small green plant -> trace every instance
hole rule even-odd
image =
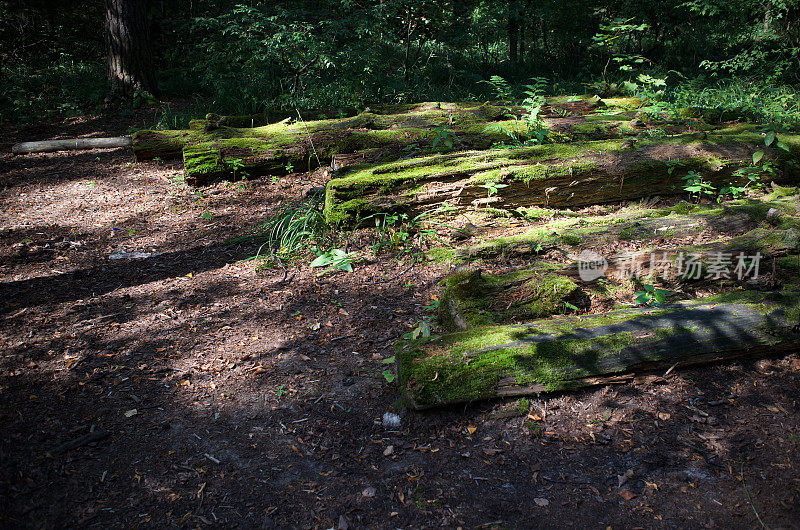
[[[376,254],[386,247],[390,247],[394,250],[411,253],[421,252],[421,246],[424,241],[435,240],[441,243],[446,244],[438,235],[436,229],[440,226],[450,228],[445,224],[436,220],[435,215],[453,210],[452,206],[445,204],[433,210],[427,211],[410,218],[406,213],[384,213],[374,214],[364,218],[362,223],[373,219],[378,240],[372,247]],[[413,243],[417,234],[420,246],[418,249]]]
[[[709,196],[715,194],[716,189],[710,182],[705,180],[702,175],[692,170],[691,170],[683,177],[682,177],[685,182],[683,189],[691,194],[692,197],[698,200],[703,196]]]
[[[609,95],[620,90],[616,84],[608,83],[608,69],[612,62],[616,63],[620,71],[630,72],[636,67],[642,66],[648,60],[642,56],[626,53],[627,47],[626,42],[645,31],[649,26],[645,24],[631,24],[633,18],[626,19],[615,19],[609,24],[601,24],[598,31],[592,38],[594,49],[602,52],[607,58],[605,65],[601,73],[603,83],[598,87],[602,95]]]
[[[433,137],[432,146],[435,150],[440,144],[448,150],[452,149],[457,138],[453,130],[450,125],[442,125],[437,127],[433,131]],[[442,150],[440,146],[439,150]]]
[[[492,148],[517,148],[547,143],[550,132],[541,115],[541,110],[545,103],[544,93],[547,83],[547,78],[531,78],[531,84],[526,85],[524,91],[525,97],[522,104],[524,110],[521,117],[514,115],[514,119],[521,123],[521,127],[516,127],[508,129],[498,124],[492,124],[485,127],[484,132],[499,132],[508,137],[509,143],[501,142],[494,144]]]
[[[406,340],[416,340],[420,338],[428,338],[431,333],[431,325],[430,325],[432,317],[426,316],[409,332],[402,335],[402,338]]]
[[[290,203],[265,223],[259,226],[250,233],[231,240],[227,243],[234,244],[253,242],[260,245],[255,255],[251,256],[248,260],[255,260],[265,256],[280,259],[292,259],[312,245],[322,243],[327,237],[327,228],[321,208],[321,196],[317,195],[307,200]]]
[[[737,200],[744,196],[747,190],[747,186],[735,186],[731,183],[730,185],[724,186],[720,188],[720,194],[718,197],[717,202],[722,202],[722,197],[726,195],[731,195],[732,199]]]
[[[325,272],[328,270],[336,269],[351,273],[353,270],[352,265],[353,259],[351,255],[342,249],[335,248],[327,251],[322,251],[316,250],[317,256],[310,264],[311,268],[328,267]]]
[[[504,184],[491,182],[486,183],[478,185],[487,190],[487,198],[491,198],[493,195],[497,194],[499,190],[508,186],[508,185]]]
[[[292,163],[291,162],[287,162],[285,166],[285,169],[286,173],[292,173],[294,169],[294,167]]]
[[[530,400],[526,398],[521,398],[517,404],[517,410],[520,416],[526,416],[530,410]]]
[[[277,397],[280,398],[286,393],[284,385],[280,385],[276,390]]]
[[[670,292],[666,290],[655,287],[649,284],[643,284],[642,286],[643,290],[636,292],[634,302],[638,305],[644,305],[659,306],[664,304],[667,296]]]
[[[514,98],[513,88],[511,86],[503,77],[496,75],[492,75],[489,80],[483,80],[479,83],[485,83],[491,86],[495,96],[498,100],[504,103],[510,103]]]
[[[774,146],[785,151],[790,152],[789,147],[777,137],[778,131],[774,126],[770,126],[762,130],[764,137],[764,143],[765,147]],[[753,165],[757,164],[763,159],[765,152],[762,148],[753,153],[752,157]]]
[[[539,423],[535,421],[531,420],[527,420],[524,422],[524,426],[527,427],[532,437],[537,438],[541,438],[544,434],[544,427]]]
[[[208,221],[212,219],[213,215],[211,211],[210,210],[206,210],[201,214],[201,218],[204,220]]]
[[[396,379],[396,375],[393,370],[387,368],[382,371],[382,374],[387,383],[391,383]],[[381,364],[388,365],[395,363],[395,356],[391,356],[391,357],[381,360]]]
[[[227,161],[231,168],[233,173],[233,179],[236,180],[238,171],[240,178],[244,180],[249,179],[249,174],[242,169],[246,166],[245,165],[240,157],[235,159],[231,159]]]
[[[440,301],[437,299],[432,299],[425,305],[424,309],[428,312],[435,312],[439,309],[440,305]]]
[[[137,235],[138,231],[134,228],[130,227],[126,229],[127,233],[129,236],[133,236]]]

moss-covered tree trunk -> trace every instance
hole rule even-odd
[[[683,193],[687,172],[694,171],[718,188],[729,183],[747,183],[746,177],[734,175],[735,170],[752,164],[752,153],[759,148],[760,135],[753,133],[719,134],[700,135],[692,134],[639,142],[634,148],[625,140],[613,140],[544,145],[521,149],[464,152],[430,156],[365,167],[353,166],[327,185],[326,215],[330,223],[352,223],[362,216],[380,212],[401,210],[422,211],[447,203],[458,206],[490,206],[509,209],[530,206],[568,208],[633,199],[655,195]],[[773,175],[776,182],[797,182],[799,175],[795,168],[782,165],[780,152],[770,153],[786,171]],[[800,136],[787,137],[784,142],[800,147]]]
[[[496,397],[521,395],[569,389],[601,383],[639,371],[689,365],[739,357],[769,354],[795,349],[799,346],[800,292],[743,292],[658,308],[640,308],[579,317],[571,316],[531,321],[523,324],[481,326],[461,332],[431,337],[399,346],[399,384],[410,406],[417,409]]]

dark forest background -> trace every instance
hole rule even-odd
[[[372,102],[488,99],[497,97],[498,83],[487,83],[494,75],[505,79],[512,97],[532,78],[545,78],[550,93],[635,94],[642,91],[679,104],[744,109],[764,120],[795,124],[800,113],[797,89],[800,78],[800,0],[626,0],[610,2],[595,0],[501,0],[323,0],[307,1],[155,0],[145,3],[149,51],[157,85],[130,93],[130,105],[160,104],[159,124],[165,127],[183,126],[189,117],[211,111],[229,114],[253,114],[269,109],[359,107]],[[60,2],[53,0],[0,0],[0,120],[15,122],[108,109],[103,2]]]

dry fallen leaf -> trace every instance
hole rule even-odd
[[[622,490],[624,491],[620,491],[620,496],[621,496],[627,501],[629,501],[636,497],[637,497],[637,495],[627,490]]]
[[[550,504],[549,500],[542,498],[534,498],[534,501],[537,506],[544,507],[548,506]]]
[[[127,411],[124,414],[126,418],[129,418],[138,414],[138,410],[136,409],[131,409]]]
[[[475,433],[477,429],[477,427],[473,426],[467,426],[466,431],[467,429],[468,434],[471,435]]]

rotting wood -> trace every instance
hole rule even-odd
[[[402,345],[398,353],[400,386],[412,408],[419,409],[504,396],[566,390],[614,381],[631,373],[660,369],[674,365],[679,367],[791,350],[800,346],[800,292],[767,292],[745,291],[656,308],[637,308],[592,315],[551,318],[519,324],[482,326],[462,332],[436,336]]]
[[[369,166],[352,166],[328,183],[326,195],[326,217],[331,224],[354,224],[362,217],[376,213],[403,210],[417,212],[433,209],[441,205],[491,207],[510,209],[533,206],[556,208],[571,208],[682,192],[685,184],[683,178],[689,170],[695,171],[717,187],[747,181],[746,177],[734,174],[736,170],[750,165],[761,136],[754,134],[732,135],[718,134],[702,139],[688,135],[639,142],[637,149],[622,149],[622,139],[545,145],[509,150],[459,152]],[[783,171],[774,177],[777,183],[797,183],[800,179],[797,170],[785,163],[790,156],[773,150],[767,153]],[[800,135],[785,139],[800,148]],[[504,185],[490,191],[493,184]],[[681,171],[669,172],[676,165]]]
[[[87,138],[78,138],[36,141],[19,143],[12,146],[12,153],[18,155],[22,154],[43,153],[62,151],[82,150],[100,148],[111,148],[126,147],[132,145],[132,138],[128,136],[123,136],[119,137]]]

